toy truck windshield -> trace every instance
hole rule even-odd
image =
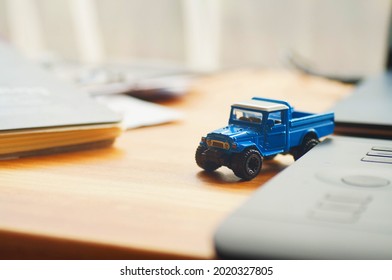
[[[251,123],[256,123],[261,124],[263,119],[263,116],[262,112],[252,111],[247,109],[239,108],[234,108],[233,107],[231,120],[234,121],[239,121]]]

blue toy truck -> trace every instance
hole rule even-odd
[[[316,114],[295,111],[291,105],[284,101],[255,97],[250,100],[232,104],[228,126],[216,130],[201,138],[195,157],[197,165],[207,171],[213,171],[222,166],[232,169],[235,175],[245,180],[253,179],[260,172],[263,160],[271,159],[278,154],[292,154],[295,161],[319,143],[319,138],[334,132],[334,113]]]

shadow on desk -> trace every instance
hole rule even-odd
[[[0,231],[0,238],[2,241],[0,260],[46,260],[50,259],[63,260],[105,260],[109,259],[120,260],[125,259],[129,260],[136,259],[142,260],[155,259],[190,259],[182,255],[168,254],[152,252],[135,248],[123,248],[119,246],[81,242],[73,240],[60,239],[42,236],[38,236],[27,234],[21,234],[9,233],[5,231]]]
[[[263,162],[262,170],[258,176],[252,180],[249,181],[243,180],[234,175],[232,171],[226,167],[222,167],[215,171],[211,172],[201,171],[197,173],[197,178],[208,186],[213,188],[215,187],[233,190],[243,189],[252,190],[258,188],[263,184],[288,166],[288,163],[283,163],[280,161],[272,160],[270,161]],[[291,161],[289,157],[288,155],[285,161],[290,162]]]

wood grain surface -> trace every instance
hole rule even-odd
[[[199,78],[185,97],[163,104],[179,110],[183,113],[183,120],[174,123],[125,131],[111,148],[5,161],[0,161],[0,259],[135,259],[186,258],[205,259],[214,258],[213,235],[219,223],[254,191],[274,175],[293,163],[292,157],[279,155],[275,160],[264,163],[262,173],[252,181],[241,181],[228,169],[224,167],[211,174],[202,171],[195,163],[194,154],[201,136],[212,130],[226,125],[231,103],[257,96],[285,99],[301,110],[321,113],[349,93],[352,87],[323,79],[282,71],[238,70]]]

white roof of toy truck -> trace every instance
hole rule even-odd
[[[272,102],[261,100],[257,100],[251,99],[253,100],[249,100],[233,104],[232,106],[250,109],[260,110],[269,112],[274,111],[288,109],[288,106],[287,106],[283,104]]]

